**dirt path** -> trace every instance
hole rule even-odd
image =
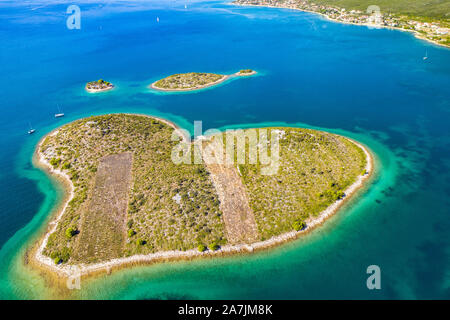
[[[250,207],[246,189],[236,167],[232,165],[220,164],[216,164],[218,161],[211,161],[207,152],[203,149],[203,155],[207,168],[211,175],[212,180],[215,186],[220,202],[220,209],[222,210],[227,238],[229,244],[252,243],[259,240],[260,238],[253,212]]]

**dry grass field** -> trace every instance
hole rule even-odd
[[[259,240],[260,237],[257,230],[257,227],[253,212],[250,208],[246,189],[235,167],[231,166],[215,164],[208,164],[207,167],[216,186],[220,201],[220,207],[222,211],[228,243],[232,244],[243,243],[251,243]]]
[[[165,89],[176,90],[180,90],[193,89],[207,85],[215,82],[225,77],[224,75],[209,73],[190,72],[192,73],[179,74],[175,74],[160,80],[154,83],[155,87]]]
[[[262,161],[260,152],[254,163],[232,164],[210,163],[204,148],[203,157],[207,164],[177,164],[172,161],[172,150],[179,142],[172,141],[173,127],[157,119],[136,115],[116,114],[86,118],[66,125],[46,137],[39,149],[42,157],[55,168],[67,174],[74,185],[74,195],[57,225],[56,231],[49,236],[44,252],[58,263],[91,263],[122,257],[172,250],[184,251],[197,248],[201,251],[207,248],[214,250],[225,244],[253,243],[297,229],[299,223],[317,215],[335,201],[345,196],[344,191],[365,171],[366,159],[364,151],[344,137],[314,130],[291,128],[268,128],[272,135],[279,136],[279,149],[278,170],[270,175],[262,173],[267,164]],[[274,140],[257,141],[258,150],[274,155]],[[231,150],[249,151],[249,140],[242,140],[242,146],[235,145]],[[248,129],[259,137],[263,129]],[[209,146],[211,139],[199,141],[205,146]],[[225,152],[227,139],[223,138],[225,148],[218,151]],[[239,159],[236,152],[231,158]]]
[[[280,163],[278,172],[273,175],[261,175],[261,163],[239,165],[239,170],[248,194],[250,205],[254,214],[262,240],[293,230],[293,226],[296,221],[303,221],[310,217],[316,216],[335,201],[344,196],[344,190],[354,182],[358,176],[365,173],[366,157],[362,149],[343,137],[328,133],[308,129],[288,128],[269,128],[274,132],[278,132],[280,139]],[[271,149],[270,142],[266,148]]]
[[[74,186],[74,197],[70,202],[55,232],[50,235],[44,254],[53,258],[57,262],[90,262],[105,258],[129,256],[139,253],[150,253],[167,250],[186,250],[195,248],[200,244],[208,245],[212,243],[225,244],[226,240],[219,200],[209,175],[203,164],[194,165],[182,164],[178,165],[172,162],[171,153],[173,146],[178,144],[170,139],[175,129],[161,121],[149,117],[136,115],[116,114],[86,118],[66,125],[46,137],[39,150],[45,159],[57,169],[61,170],[69,176]],[[132,155],[131,180],[126,191],[127,169]],[[126,214],[124,220],[124,207],[126,198]]]

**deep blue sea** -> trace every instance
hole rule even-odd
[[[276,124],[314,128],[343,134],[366,144],[377,155],[377,174],[372,184],[353,201],[320,228],[295,242],[253,255],[160,264],[129,269],[82,283],[82,289],[73,293],[76,298],[125,299],[314,299],[417,299],[450,299],[450,50],[417,39],[410,33],[330,22],[318,15],[285,9],[234,6],[224,1],[76,1],[81,9],[81,30],[69,30],[66,26],[68,1],[0,1],[0,299],[23,299],[52,297],[43,278],[23,265],[25,249],[41,234],[52,210],[61,200],[62,190],[31,163],[34,148],[42,136],[65,123],[91,115],[118,112],[135,112],[164,117],[191,131],[194,119],[203,121],[203,129],[258,126]],[[174,94],[155,93],[146,87],[154,81],[171,74],[196,71],[220,73],[232,73],[245,68],[258,70],[257,76],[229,81],[219,86],[194,93]],[[117,85],[113,91],[99,94],[86,94],[84,83],[100,77]],[[377,264],[381,270],[381,290],[368,290],[366,267]],[[59,108],[67,115],[55,120]],[[37,130],[34,135],[27,135],[30,125]]]

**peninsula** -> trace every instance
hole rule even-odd
[[[66,204],[55,216],[44,236],[39,241],[33,255],[38,265],[64,276],[70,276],[76,265],[83,275],[106,270],[122,265],[153,262],[168,259],[176,259],[251,251],[272,246],[295,238],[322,222],[336,211],[368,178],[372,170],[372,157],[365,147],[345,137],[315,130],[285,127],[269,128],[272,137],[279,137],[258,148],[271,148],[275,140],[279,142],[278,171],[271,175],[262,174],[261,168],[267,165],[259,157],[258,161],[235,165],[224,164],[207,161],[209,156],[202,154],[203,161],[199,164],[176,164],[172,157],[173,149],[182,141],[191,146],[199,141],[190,142],[180,129],[165,120],[142,115],[112,114],[81,119],[61,127],[44,137],[37,147],[35,161],[36,165],[65,181],[69,195]],[[217,137],[209,136],[200,140],[205,147],[212,146]],[[255,130],[261,136],[260,129],[245,129],[243,134],[250,134],[249,130]]]
[[[98,79],[100,80],[88,82],[85,87],[86,91],[90,92],[91,93],[101,92],[110,90],[114,88],[114,86],[112,83],[102,80],[104,79]]]
[[[155,82],[149,86],[153,89],[163,91],[192,91],[201,89],[217,85],[231,78],[241,76],[248,76],[256,74],[256,71],[250,69],[246,69],[240,71],[233,74],[228,75],[209,73],[203,73],[195,72],[179,74],[175,74],[162,79]]]
[[[442,46],[450,47],[450,23],[448,15],[450,8],[450,3],[441,3],[439,0],[434,3],[426,3],[420,0],[402,0],[377,2],[372,0],[353,1],[349,0],[234,0],[233,4],[244,5],[264,6],[293,9],[321,14],[331,20],[343,23],[389,28],[412,32],[419,38],[429,41]]]

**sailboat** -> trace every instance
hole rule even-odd
[[[426,50],[426,53],[424,57],[423,56],[423,60],[427,60],[428,58],[428,53]]]
[[[65,114],[61,112],[59,105],[58,106],[58,113],[54,115],[56,117],[54,118],[64,117]]]
[[[29,122],[30,129],[28,130],[28,134],[33,134],[36,130],[32,128],[31,124]]]
[[[157,17],[157,21],[159,24],[159,17]]]

